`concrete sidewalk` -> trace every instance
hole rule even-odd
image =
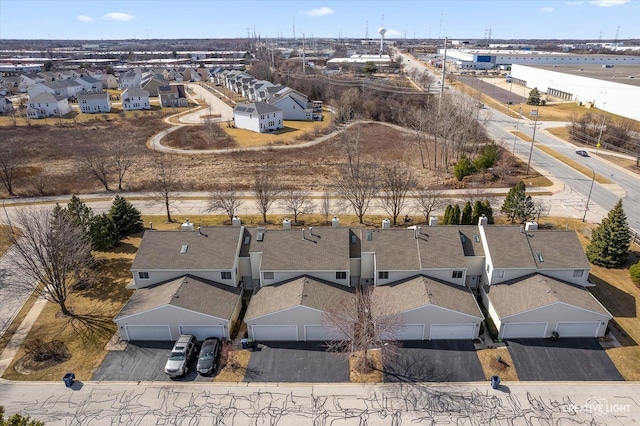
[[[39,298],[27,314],[7,345],[0,355],[0,378],[2,376],[9,366],[20,348],[47,302],[43,298]]]

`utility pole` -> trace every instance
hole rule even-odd
[[[531,145],[527,165],[526,174],[528,175],[529,171],[533,148],[535,140],[535,136],[537,127],[538,116],[539,110],[532,110],[529,115],[534,115],[535,117],[534,127],[533,132]]]
[[[596,174],[594,169],[591,166],[587,165],[592,171],[593,173],[590,189],[585,207],[585,210],[584,215],[582,221],[585,222],[586,220],[586,216],[589,206],[590,198],[591,196]]]
[[[303,74],[306,74],[306,70],[305,51],[305,33],[303,33],[302,38],[302,54],[303,70]]]
[[[442,98],[444,92],[445,80],[446,63],[447,45],[448,39],[449,38],[445,37],[444,42],[444,55],[442,65],[441,88],[440,86],[440,97]]]
[[[598,150],[601,145],[601,139],[605,123],[606,118],[607,117],[603,115],[603,120],[600,129],[598,139],[596,145],[596,149],[595,153],[597,154]]]

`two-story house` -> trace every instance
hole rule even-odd
[[[123,110],[145,110],[150,109],[149,92],[140,88],[128,88],[123,92],[121,97],[122,101]]]
[[[278,108],[270,105],[264,102],[256,102],[248,104],[239,104],[234,107],[234,123],[235,127],[248,130],[259,133],[272,132],[284,128],[282,111]]]
[[[158,94],[162,108],[173,108],[184,107],[188,106],[188,102],[185,90],[183,85],[166,85],[158,88]]]
[[[82,91],[77,94],[78,105],[82,113],[92,114],[97,113],[105,113],[110,112],[112,106],[109,94],[104,91],[99,90],[95,91]]]
[[[71,108],[66,97],[55,95],[51,93],[41,93],[35,96],[30,97],[27,106],[27,118],[36,119],[50,117],[62,116],[70,112]]]

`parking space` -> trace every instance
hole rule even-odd
[[[477,355],[472,341],[460,340],[439,340],[435,341],[405,341],[400,349],[389,349],[398,353],[394,355],[385,356],[384,375],[384,382],[454,382],[481,381],[485,380],[483,370]]]
[[[549,339],[526,339],[510,340],[507,345],[520,380],[527,381],[613,381],[624,380],[600,344],[594,339],[565,338],[554,342]]]
[[[245,382],[349,382],[349,372],[348,361],[340,354],[328,352],[321,342],[270,342],[266,344],[259,344],[257,349],[252,354],[245,375]]]
[[[189,371],[184,376],[173,379],[169,378],[164,372],[164,368],[168,356],[173,346],[173,342],[140,342],[129,342],[124,351],[111,351],[94,374],[91,380],[98,381],[211,381],[210,377],[199,376],[196,372],[197,357],[193,356],[188,365]]]

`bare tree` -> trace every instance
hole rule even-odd
[[[327,191],[323,195],[320,208],[323,215],[325,219],[325,223],[328,223],[328,219],[331,214],[332,204],[330,195]]]
[[[154,176],[154,180],[151,184],[151,204],[162,204],[166,210],[167,220],[169,223],[173,222],[171,215],[170,209],[173,203],[172,199],[180,188],[180,183],[177,176],[177,167],[176,160],[171,156],[160,154],[156,154],[152,160],[151,166]]]
[[[121,142],[115,146],[111,159],[118,181],[118,191],[122,191],[124,178],[128,170],[136,165],[136,160],[134,156],[130,153],[128,148],[125,144]]]
[[[351,356],[359,352],[365,353],[357,367],[360,371],[367,371],[371,366],[368,350],[372,349],[393,346],[403,323],[402,319],[398,314],[391,311],[389,303],[375,293],[372,287],[357,287],[353,298],[344,298],[322,314],[321,319],[322,323],[336,339],[327,343],[328,350]]]
[[[253,187],[252,187],[258,208],[263,218],[263,222],[267,224],[267,214],[275,201],[279,198],[281,191],[277,185],[272,172],[272,168],[268,165],[264,165],[254,178]]]
[[[414,204],[417,209],[424,215],[425,219],[425,223],[428,223],[432,212],[440,208],[448,203],[448,201],[444,199],[440,198],[438,192],[432,189],[424,188],[419,190],[415,192]]]
[[[280,201],[280,203],[284,208],[292,213],[294,217],[294,223],[298,224],[298,215],[308,213],[312,206],[311,200],[309,198],[309,191],[290,189],[283,192]]]
[[[535,199],[534,202],[534,209],[535,209],[534,213],[536,216],[536,222],[539,222],[541,216],[548,216],[548,213],[550,209],[550,206],[542,199]]]
[[[107,156],[103,154],[98,154],[96,155],[89,155],[81,157],[80,162],[82,167],[88,172],[97,178],[107,191],[111,191],[109,184],[110,176],[113,171],[109,160]]]
[[[43,207],[18,209],[15,213],[15,222],[22,231],[21,237],[12,234],[13,249],[11,253],[12,266],[15,270],[16,285],[22,288],[31,290],[35,287],[35,292],[51,302],[59,305],[63,314],[72,315],[66,304],[68,295],[75,285],[81,281],[93,262],[90,251],[91,247],[80,228],[76,226],[70,216],[63,213],[59,207],[53,210]]]
[[[5,147],[0,148],[0,180],[10,196],[15,196],[14,187],[16,179],[16,173],[18,169],[22,164],[24,160],[24,152],[18,147],[5,146]]]
[[[394,226],[396,225],[398,216],[407,205],[407,193],[416,186],[416,181],[411,172],[402,164],[395,162],[395,163],[382,167],[381,186],[382,193],[380,198],[382,207],[392,218]]]
[[[430,140],[429,132],[430,120],[431,120],[428,109],[426,108],[412,108],[407,110],[402,119],[404,125],[412,130],[412,137],[407,139],[407,143],[416,147],[420,155],[422,168],[427,168],[427,165],[431,163],[430,152],[427,145]]]
[[[228,215],[230,222],[237,214],[238,210],[243,203],[238,193],[230,188],[219,191],[215,191],[211,193],[206,211],[222,211]]]

